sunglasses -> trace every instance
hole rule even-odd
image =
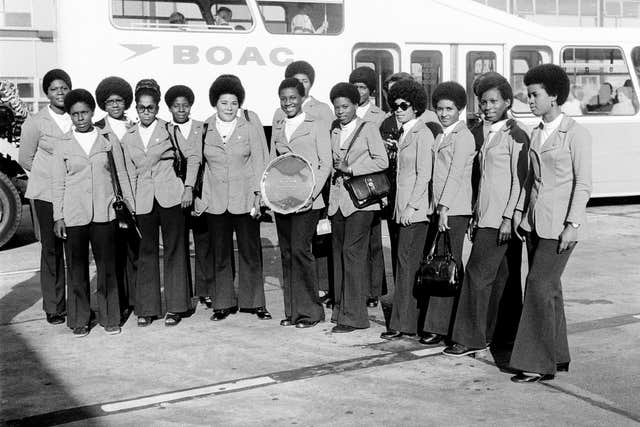
[[[400,102],[402,103],[398,103],[394,104],[394,111],[395,111],[399,108],[403,111],[405,111],[412,106],[410,105],[412,104],[405,102]]]
[[[149,112],[147,113],[152,113],[156,111],[156,105],[150,105],[146,106],[142,105],[137,105],[136,108],[137,112],[140,113]]]

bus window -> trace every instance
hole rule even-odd
[[[531,113],[528,103],[527,96],[527,89],[523,83],[524,76],[529,69],[538,65],[552,62],[552,52],[550,48],[542,46],[515,46],[511,52],[511,70],[510,83],[512,87],[514,96],[512,111],[515,113]]]
[[[386,103],[386,96],[382,93],[383,82],[390,76],[396,72],[396,66],[399,56],[399,52],[395,49],[374,49],[370,48],[356,49],[353,68],[364,66],[372,68],[376,73],[378,77],[375,93],[376,104],[381,107],[384,111],[388,111],[389,109]]]
[[[253,26],[253,19],[245,0],[182,0],[178,1],[162,0],[111,0],[113,24],[120,28],[165,30],[180,30],[185,31],[192,30],[249,31]]]
[[[467,53],[466,60],[466,80],[467,102],[467,118],[475,118],[479,112],[479,108],[477,100],[473,92],[473,83],[478,76],[489,71],[496,71],[496,54],[491,51],[471,51]]]
[[[343,28],[343,0],[258,0],[258,6],[266,28],[270,33],[281,34],[333,35],[341,33]]]
[[[431,95],[436,86],[440,83],[442,74],[442,53],[439,51],[413,51],[411,54],[411,76],[424,87],[428,99],[427,108],[432,109],[432,102]]]
[[[640,84],[640,46],[633,48],[631,55],[634,69],[638,79],[638,80]]]
[[[567,101],[562,107],[563,111],[570,115],[632,115],[636,113],[638,104],[631,80],[630,73],[621,49],[613,47],[601,48],[568,47],[563,49],[561,57],[563,67],[567,72],[572,83],[571,92]]]

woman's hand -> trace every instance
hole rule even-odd
[[[448,207],[444,206],[439,206],[438,211],[439,218],[438,223],[438,230],[442,232],[449,230],[448,221]]]
[[[250,214],[253,219],[257,219],[260,217],[261,213],[261,200],[262,198],[260,193],[256,193],[258,194],[254,194],[254,199],[253,206],[251,210]]]
[[[185,186],[184,189],[182,196],[181,205],[183,209],[187,209],[190,208],[193,202],[193,188],[190,186]]]
[[[338,161],[338,160],[334,161],[334,166],[335,170],[340,172],[345,175],[352,175],[352,173],[351,169],[347,164],[345,160],[346,159],[343,159]]]
[[[416,209],[412,207],[408,206],[407,206],[401,214],[400,217],[400,224],[404,226],[408,226],[412,224],[412,219],[416,211]]]
[[[56,237],[65,240],[67,239],[66,228],[64,221],[64,220],[61,219],[54,222],[53,230]]]
[[[522,222],[522,212],[518,210],[515,210],[513,214],[512,220],[512,231],[516,238],[517,238],[522,241],[526,240],[525,239],[524,236],[520,234],[518,230],[519,230],[521,222]]]
[[[512,220],[508,218],[503,218],[503,219],[498,231],[498,245],[500,246],[506,243],[508,243],[511,238],[512,234]]]
[[[477,228],[476,220],[472,217],[469,221],[466,234],[469,241],[473,242]]]
[[[568,250],[573,248],[577,243],[578,233],[577,229],[573,227],[569,224],[567,224],[562,232],[559,237],[558,248],[558,253],[560,254]]]

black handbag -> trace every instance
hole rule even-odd
[[[203,183],[205,163],[204,152],[204,145],[208,128],[208,124],[206,121],[203,125],[202,134],[202,144],[201,149],[202,157],[201,162],[199,168],[197,172],[196,179],[192,190],[194,198],[201,198],[202,196]]]
[[[447,231],[442,232],[438,231],[433,244],[426,256],[422,262],[418,271],[416,281],[416,290],[423,295],[446,297],[454,296],[459,293],[461,286],[456,260],[453,256],[451,246],[449,232]],[[444,254],[437,254],[436,251],[439,239],[444,234]]]
[[[136,231],[135,232],[138,239],[142,238],[141,232],[134,214],[131,208],[124,198],[118,177],[112,150],[108,150],[107,154],[110,170],[111,178],[115,199],[112,205],[115,213],[119,229]]]
[[[390,192],[391,186],[386,171],[378,172],[356,176],[343,180],[343,184],[356,208],[361,209],[379,202],[383,208],[386,204],[386,199]],[[355,132],[347,149],[344,157],[346,157],[351,147],[357,138],[365,123],[362,123]]]
[[[169,130],[169,123],[166,123],[166,129],[169,135],[169,139],[171,143],[174,153],[173,168],[177,177],[181,179],[184,184],[187,172],[187,160],[181,150],[177,141],[176,126],[174,126],[173,136]]]

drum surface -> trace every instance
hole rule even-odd
[[[261,184],[261,190],[263,199],[266,205],[276,213],[287,214],[295,212],[305,205],[311,199],[315,183],[315,179],[313,171],[308,161],[301,156],[293,153],[287,153],[271,161],[267,167],[262,177]]]

